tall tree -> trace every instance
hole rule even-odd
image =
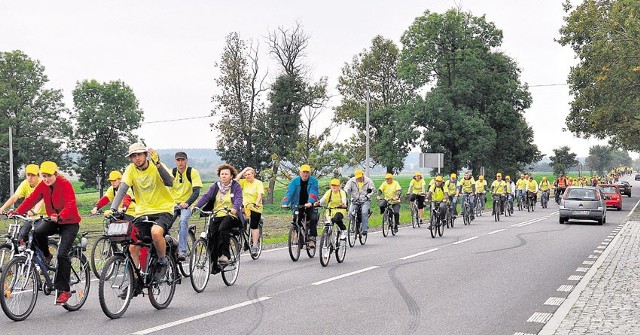
[[[502,32],[486,19],[452,9],[443,14],[432,13],[428,11],[416,19],[403,35],[401,41],[404,45],[400,67],[402,76],[418,87],[431,88],[425,98],[425,102],[416,117],[419,126],[425,129],[422,146],[425,151],[445,152],[445,170],[457,171],[463,167],[472,168],[476,174],[483,165],[489,174],[498,171],[511,173],[520,170],[541,158],[541,153],[533,143],[533,131],[524,118],[524,111],[531,105],[531,98],[527,86],[520,83],[520,71],[514,61],[504,54],[493,50],[502,44]]]
[[[375,164],[381,164],[390,173],[397,172],[403,169],[403,162],[419,134],[415,129],[415,111],[418,100],[412,85],[399,77],[398,70],[400,51],[394,42],[381,36],[375,36],[370,48],[353,57],[352,62],[344,66],[339,80],[338,89],[343,98],[341,104],[336,108],[335,121],[346,124],[357,130],[352,142],[359,143],[364,136],[366,129],[366,102],[369,95],[370,107],[370,124],[371,156]]]
[[[585,0],[574,9],[569,1],[565,1],[565,10],[568,14],[565,18],[565,25],[560,29],[561,37],[558,41],[561,45],[571,47],[579,61],[577,65],[572,67],[568,79],[570,89],[573,99],[567,121],[567,128],[579,137],[588,138],[592,136],[601,139],[607,138],[618,147],[631,150],[640,150],[640,143],[636,139],[640,128],[640,63],[640,2],[633,0]]]
[[[620,150],[608,145],[595,145],[589,148],[589,155],[585,161],[591,170],[597,174],[603,174],[612,169],[619,166],[628,166],[632,164],[632,161],[627,151]]]
[[[226,36],[226,43],[220,61],[216,65],[220,70],[220,76],[215,80],[221,92],[213,96],[213,101],[217,104],[211,115],[221,116],[219,122],[211,125],[219,132],[216,150],[223,160],[241,169],[248,166],[254,167],[259,174],[267,166],[269,159],[269,153],[266,149],[267,145],[260,141],[265,138],[259,136],[257,122],[265,112],[263,104],[260,99],[265,89],[263,85],[267,74],[261,74],[259,70],[258,53],[258,46],[248,45],[242,40],[237,32],[233,32]]]
[[[130,143],[138,142],[138,137],[132,132],[139,128],[143,118],[143,113],[132,89],[122,81],[115,81],[100,83],[95,80],[85,80],[77,83],[73,93],[74,109],[72,115],[77,123],[72,142],[73,147],[81,156],[77,160],[75,169],[84,188],[96,185],[96,177],[101,177],[100,194],[102,194],[104,186],[108,185],[107,176],[111,170],[122,170],[128,162],[124,156]]]
[[[566,173],[569,169],[578,165],[579,163],[576,159],[576,154],[571,152],[571,149],[567,146],[563,146],[559,148],[553,149],[554,155],[549,157],[551,161],[549,164],[553,169],[554,174],[558,176]]]
[[[18,177],[18,169],[27,164],[32,163],[38,164],[46,160],[53,160],[62,168],[69,167],[66,144],[71,132],[71,127],[68,120],[68,111],[63,102],[62,91],[45,87],[48,81],[44,66],[21,51],[16,50],[9,52],[0,52],[0,157],[0,198],[4,198],[10,193],[9,177],[12,173],[16,181]],[[8,131],[11,125],[13,145],[13,171],[9,171]]]

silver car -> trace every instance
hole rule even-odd
[[[606,223],[606,209],[605,200],[598,187],[568,187],[560,201],[559,214],[559,223],[562,224],[571,219],[586,220],[592,220],[596,221],[600,224]]]

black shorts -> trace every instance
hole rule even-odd
[[[412,202],[417,200],[417,206],[419,209],[423,209],[424,207],[425,196],[416,194],[411,194],[410,199],[411,203]]]
[[[164,231],[163,235],[167,234],[173,223],[173,213],[159,213],[147,215],[148,220],[155,223],[152,225],[156,225],[162,227]],[[135,227],[137,230],[137,238],[141,239],[146,236],[151,237],[151,232],[152,224],[145,222],[136,223]]]

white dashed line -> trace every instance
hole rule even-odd
[[[556,290],[559,292],[571,292],[573,290],[574,286],[575,285],[562,285]]]
[[[478,237],[479,236],[474,236],[476,237],[473,237],[466,239],[451,243],[453,244],[451,245],[455,245],[466,242],[477,239]]]
[[[590,268],[580,267],[575,270],[578,272],[582,272],[586,273],[589,269]]]
[[[566,299],[567,298],[555,297],[551,297],[543,304],[553,306],[560,306]]]
[[[572,275],[566,280],[573,281],[579,281],[584,277],[581,275]]]
[[[538,323],[545,323],[554,315],[551,313],[545,313],[535,312],[527,321],[527,322]]]
[[[517,332],[513,334],[516,335],[537,335],[532,333]]]
[[[595,249],[606,249],[606,246],[599,246]]]
[[[405,260],[416,257],[432,252],[439,250],[438,248],[434,248],[432,249],[431,249],[421,252],[411,255],[400,258],[400,259]]]
[[[312,285],[316,286],[324,284],[333,281],[364,272],[378,268],[380,266],[372,266],[363,269],[347,273],[337,276],[333,277],[320,281],[312,283]]]
[[[208,317],[253,304],[259,302],[271,299],[270,297],[261,297],[254,300],[247,301],[219,309],[205,313],[168,323],[154,327],[143,330],[133,333],[135,335],[141,335],[148,334],[162,330],[179,325],[200,319]]]
[[[594,261],[583,261],[582,264],[585,265],[592,265],[596,262]]]
[[[589,255],[588,258],[591,259],[596,259],[599,257],[595,255]]]
[[[507,229],[501,229],[487,233],[487,235],[491,235],[499,232],[505,231]]]
[[[600,250],[594,250],[593,252],[597,254],[600,254],[604,251]]]

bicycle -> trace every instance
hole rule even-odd
[[[524,209],[524,205],[526,202],[526,201],[523,190],[519,190],[517,193],[517,198],[516,198],[518,210],[521,211]]]
[[[15,216],[13,217],[14,223],[9,224],[8,231],[4,236],[6,239],[4,244],[0,244],[0,274],[16,253],[19,246],[20,234],[22,226],[19,219]],[[55,268],[55,261],[57,261],[56,257],[57,253],[58,241],[53,238],[49,238],[48,242],[48,246],[50,253],[53,256],[52,261]],[[8,216],[3,213],[4,218]]]
[[[383,237],[387,237],[391,233],[394,237],[397,232],[398,223],[393,219],[395,218],[393,208],[393,204],[391,204],[387,200],[386,206],[383,213],[382,228]]]
[[[35,229],[29,229],[27,240],[17,248],[15,256],[9,261],[0,277],[4,293],[0,297],[0,304],[6,316],[15,321],[25,320],[32,312],[36,304],[39,290],[46,295],[56,292],[54,285],[55,276],[57,268],[47,263],[45,259],[44,254],[35,242]],[[71,267],[70,282],[70,290],[72,295],[66,303],[61,306],[69,311],[75,311],[80,309],[86,301],[90,290],[90,265],[83,252],[86,251],[87,241],[86,237],[87,231],[77,235],[72,248],[69,253]],[[32,225],[38,220],[19,215],[13,215],[16,219]]]
[[[335,251],[335,256],[338,263],[342,263],[346,255],[347,246],[344,240],[339,237],[345,232],[341,231],[334,238],[333,229],[334,224],[331,219],[332,215],[331,214],[333,209],[338,209],[341,207],[335,207],[331,208],[327,207],[322,207],[330,213],[324,225],[321,236],[319,256],[320,262],[323,267],[327,267],[332,253]]]
[[[506,194],[504,201],[505,210],[504,213],[505,217],[507,216],[511,216],[514,214],[513,199],[513,194],[509,193]]]
[[[475,211],[476,216],[482,216],[484,213],[486,202],[486,194],[484,193],[476,193],[476,202]]]
[[[544,209],[548,208],[548,203],[550,190],[543,190],[541,194],[541,207]]]
[[[109,258],[103,268],[99,281],[99,299],[101,308],[105,315],[112,319],[120,318],[126,311],[133,297],[145,294],[144,290],[146,289],[151,305],[158,310],[168,307],[172,300],[176,289],[176,284],[181,283],[181,277],[177,267],[177,256],[178,242],[169,235],[165,235],[167,267],[166,273],[162,279],[155,279],[156,268],[158,265],[158,256],[150,236],[144,236],[139,240],[133,240],[132,233],[133,227],[137,225],[154,225],[147,216],[142,216],[130,221],[120,220],[111,213],[110,218],[113,220],[108,229],[107,234],[111,242],[120,244],[121,251]],[[146,257],[141,253],[139,266],[135,264],[129,246],[139,246],[148,250]]]
[[[536,193],[529,191],[527,193],[527,208],[528,212],[532,212],[535,211],[535,202],[536,204],[535,195]]]
[[[349,216],[349,221],[347,227],[348,237],[348,241],[350,248],[355,246],[356,239],[358,239],[361,245],[365,245],[367,238],[368,234],[363,234],[362,229],[362,216],[361,209],[364,202],[369,201],[369,199],[361,200],[351,199],[351,201],[354,205],[354,211],[350,211]],[[372,216],[371,215],[371,210],[368,211],[368,217]]]
[[[463,221],[464,225],[470,225],[471,223],[471,218],[472,212],[471,214],[472,209],[471,200],[471,193],[467,193],[463,205],[462,211],[463,217]]]
[[[493,209],[494,221],[497,222],[500,220],[501,200],[501,196],[498,194],[494,194],[492,195],[493,201]]]
[[[225,212],[228,216],[230,213],[230,209],[226,207],[213,211],[205,211],[195,206],[194,211],[199,211],[204,221],[203,231],[197,240],[190,258],[191,285],[197,293],[203,292],[207,285],[210,275],[220,273],[223,281],[227,287],[235,284],[239,274],[241,249],[238,237],[242,238],[240,228],[236,227],[232,228],[229,238],[229,246],[230,256],[227,265],[221,266],[216,260],[215,250],[209,250],[208,243],[208,231],[211,220],[220,212]]]
[[[446,223],[446,217],[443,219],[440,218],[441,215],[440,210],[440,202],[431,202],[430,207],[429,229],[432,238],[435,238],[438,234],[441,238],[443,235],[444,227]]]
[[[260,256],[262,251],[263,243],[263,233],[264,217],[261,215],[258,228],[258,236],[259,234],[257,246],[258,247],[256,253],[252,252],[252,248],[254,244],[253,239],[251,234],[251,230],[250,225],[245,222],[243,224],[247,228],[242,230],[242,236],[244,240],[243,244],[244,246],[244,250],[249,250],[250,255],[253,260],[257,260]],[[257,207],[258,205],[254,203],[250,203],[246,205],[249,205]],[[249,217],[244,217],[244,221],[249,220]]]
[[[189,277],[190,275],[189,265],[190,255],[193,249],[195,243],[196,225],[190,224],[187,230],[187,247],[186,254],[184,259],[178,258],[178,267],[183,277]],[[174,213],[173,222],[175,222],[180,217],[181,209],[178,203],[174,208]]]
[[[104,222],[104,230],[103,235],[96,240],[91,248],[90,258],[90,262],[92,270],[95,276],[99,279],[104,265],[107,260],[117,252],[119,252],[118,244],[112,244],[110,240],[106,234],[111,221],[108,217],[104,217],[103,224]],[[98,211],[101,213],[103,211]]]
[[[298,260],[303,247],[305,248],[309,258],[313,258],[316,252],[316,248],[310,248],[309,218],[304,213],[304,217],[300,218],[300,211],[305,212],[306,208],[303,204],[302,206],[296,206],[294,212],[293,220],[291,224],[288,236],[288,249],[290,257],[294,262]]]
[[[564,194],[565,188],[561,188],[557,187],[554,190],[555,201],[559,206],[561,197]]]

